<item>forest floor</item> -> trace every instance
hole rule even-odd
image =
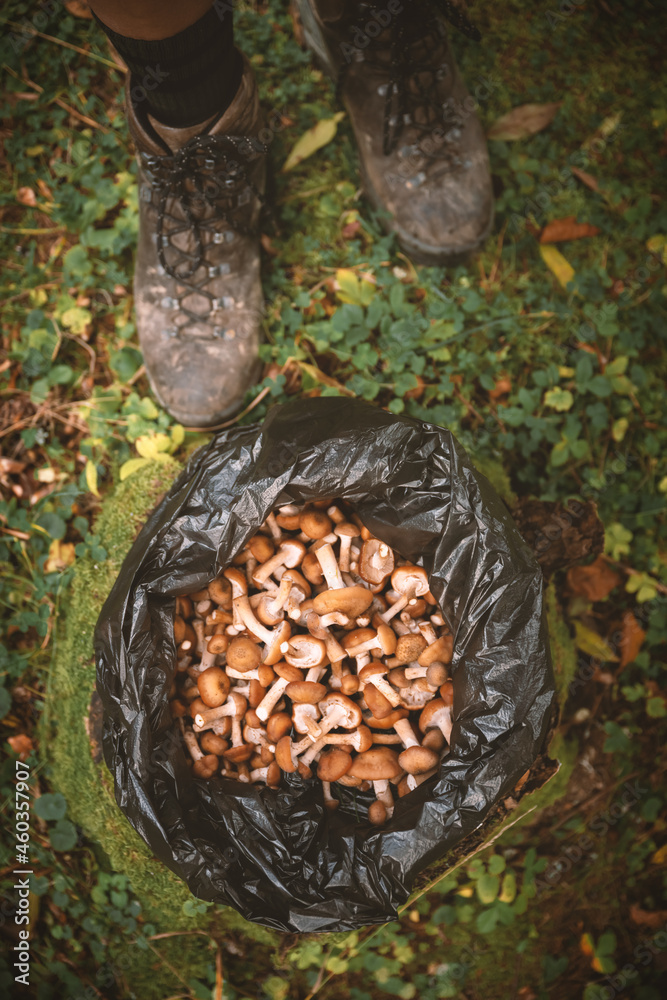
[[[221,940],[201,933],[197,967],[179,964],[178,945],[147,919],[126,872],[115,872],[66,814],[73,806],[52,786],[48,747],[40,744],[38,729],[48,694],[55,624],[81,560],[106,560],[94,522],[131,458],[168,453],[181,460],[207,437],[178,427],[151,396],[133,323],[132,268],[137,232],[136,170],[122,107],[123,72],[81,3],[39,5],[11,1],[3,6],[0,154],[0,549],[3,643],[0,652],[0,715],[6,756],[0,772],[3,812],[0,984],[11,996],[263,1000],[416,998],[662,1000],[667,964],[664,685],[667,638],[666,462],[665,381],[667,374],[667,81],[663,65],[665,34],[657,3],[585,0],[469,4],[483,41],[452,34],[457,57],[487,132],[496,200],[495,226],[482,251],[460,268],[416,268],[389,236],[360,190],[357,154],[346,116],[326,146],[286,173],[281,169],[298,138],[339,111],[333,86],[295,41],[287,2],[234,3],[237,44],[251,57],[265,108],[277,123],[270,146],[274,207],[262,239],[266,311],[263,379],[247,393],[245,423],[262,419],[270,404],[298,396],[347,395],[449,428],[477,460],[504,469],[514,495],[548,501],[593,500],[605,529],[605,551],[588,566],[556,576],[556,598],[577,652],[576,670],[561,716],[557,745],[573,769],[564,798],[531,816],[380,929],[324,940],[287,938],[276,952],[235,935]],[[31,983],[27,991],[14,982],[16,837],[12,835],[18,759],[32,773]],[[106,958],[130,951],[143,982]],[[208,908],[192,899],[183,908],[194,921]]]

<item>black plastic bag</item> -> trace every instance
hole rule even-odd
[[[394,919],[416,876],[479,826],[493,805],[512,788],[543,748],[554,692],[539,568],[502,501],[447,430],[409,418],[397,417],[359,401],[330,398],[297,401],[271,410],[263,425],[241,427],[219,434],[193,458],[141,531],[102,610],[96,631],[97,687],[104,706],[104,757],[115,779],[116,802],[158,858],[183,879],[196,897],[234,906],[248,919],[279,930],[305,932],[342,931]],[[366,823],[364,806],[375,796],[342,787],[342,803],[333,814],[324,809],[320,781],[287,774],[279,790],[217,778],[209,782],[193,779],[166,701],[176,660],[173,636],[174,597],[200,588],[223,569],[274,508],[326,496],[343,498],[351,503],[371,531],[428,572],[433,593],[456,637],[452,667],[455,713],[451,751],[443,760],[439,774],[397,803],[392,820],[380,830]]]

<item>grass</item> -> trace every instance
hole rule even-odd
[[[276,222],[265,234],[265,377],[248,393],[247,405],[266,392],[244,422],[262,419],[270,403],[301,395],[353,394],[388,409],[449,426],[504,497],[595,500],[605,528],[605,559],[594,572],[595,591],[559,573],[548,590],[549,623],[562,714],[549,752],[563,762],[559,773],[509,815],[536,808],[475,856],[445,859],[460,865],[383,927],[327,937],[276,935],[190,898],[184,886],[159,865],[119,813],[105,766],[93,764],[84,727],[94,675],[89,639],[98,610],[142,518],[204,436],[183,432],[152,400],[138,347],[130,292],[137,219],[135,172],[121,102],[122,71],[110,67],[104,38],[88,19],[12,1],[1,15],[11,21],[0,44],[4,77],[0,196],[2,335],[0,358],[0,547],[4,640],[0,655],[0,712],[8,756],[0,771],[5,816],[11,817],[18,752],[33,772],[31,932],[39,997],[192,997],[279,1000],[349,995],[352,1000],[518,997],[599,1000],[612,990],[634,1000],[659,1000],[664,959],[664,746],[667,562],[665,555],[666,444],[664,413],[667,213],[664,200],[667,87],[662,69],[663,32],[654,4],[605,2],[469,4],[483,43],[453,36],[457,57],[471,89],[487,81],[478,112],[485,129],[518,104],[561,102],[552,123],[526,140],[489,142],[497,209],[494,231],[480,253],[464,268],[412,268],[360,194],[354,141],[345,118],[328,147],[286,175],[279,169],[299,135],[337,110],[332,86],[294,42],[284,2],[236,5],[236,37],[257,70],[263,105],[282,116],[270,149]],[[546,224],[571,216],[598,229],[597,235],[556,244],[575,274],[565,289],[548,266],[538,240]],[[2,845],[5,941],[14,945],[12,870],[15,849],[8,822]],[[119,482],[121,467],[139,452],[159,452],[162,460]]]

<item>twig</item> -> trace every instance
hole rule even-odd
[[[66,111],[78,120],[92,128],[97,129],[106,133],[110,132],[109,128],[97,122],[73,108],[60,98],[56,97],[50,97],[47,103],[54,103]],[[44,93],[44,88],[27,78],[22,78],[10,67],[3,63],[3,68],[7,70],[12,76],[34,89],[40,95]]]
[[[41,32],[28,25],[19,23],[0,16],[0,22],[18,30],[39,38],[49,41],[62,47],[67,48],[78,53],[101,63],[108,67],[121,72],[127,72],[127,70],[122,68],[112,61],[83,48],[58,38]]]
[[[146,369],[144,364],[142,364],[126,383],[127,386],[133,386],[140,378],[146,374]]]

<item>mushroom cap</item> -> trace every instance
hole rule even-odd
[[[275,592],[270,591],[266,591],[260,595],[255,608],[255,613],[260,622],[269,627],[275,626],[284,619],[285,613],[282,608],[276,611],[270,609],[275,598]]]
[[[428,771],[437,766],[439,759],[439,755],[435,750],[422,746],[413,746],[403,751],[398,758],[398,762],[402,770],[410,774],[419,774]]]
[[[362,716],[360,707],[350,698],[343,694],[338,692],[331,692],[319,702],[319,706],[324,718],[336,705],[341,705],[346,711],[346,715],[337,726],[347,729],[357,728],[362,723]]]
[[[314,540],[321,539],[330,533],[332,529],[332,522],[326,513],[322,510],[311,507],[307,507],[300,513],[298,524],[299,528],[310,538]]]
[[[429,591],[428,577],[424,569],[410,564],[406,564],[394,570],[391,576],[391,584],[393,589],[397,592],[402,594],[411,591],[418,597],[422,596]]]
[[[340,689],[342,693],[348,696],[356,694],[359,688],[360,684],[358,676],[353,673],[342,676],[340,683]]]
[[[226,760],[235,763],[242,763],[248,761],[254,753],[256,749],[256,744],[250,743],[235,747],[231,747],[224,751],[223,756]]]
[[[289,664],[283,662],[274,664],[273,668],[277,676],[288,681],[288,683],[305,682],[303,672],[297,668]]]
[[[421,652],[428,646],[426,640],[421,634],[409,633],[398,638],[394,655],[399,665],[404,665],[416,661]]]
[[[281,645],[290,639],[291,635],[291,626],[289,622],[285,620],[273,630],[271,641],[267,644],[265,654],[263,659],[264,663],[270,666],[277,664],[281,657]]]
[[[377,634],[375,629],[364,627],[357,628],[349,632],[343,637],[342,642],[343,647],[347,650],[352,650],[355,646],[360,645],[375,639]]]
[[[448,672],[446,666],[440,661],[433,661],[428,667],[426,673],[426,678],[429,684],[434,687],[440,687],[448,678]]]
[[[383,802],[376,799],[370,806],[368,810],[368,817],[369,821],[372,825],[379,826],[383,825],[387,818],[387,809]]]
[[[234,706],[234,715],[238,718],[242,718],[247,708],[247,699],[234,690],[233,689],[228,696],[228,702],[232,702]]]
[[[446,665],[450,663],[452,659],[454,639],[453,635],[446,635],[440,637],[433,643],[422,650],[416,661],[422,666],[427,666],[436,661],[440,662]]]
[[[397,638],[396,634],[389,624],[380,620],[377,629],[377,645],[382,650],[382,654],[386,656],[390,656],[394,654],[397,644]]]
[[[422,745],[434,750],[440,753],[445,748],[447,741],[442,731],[438,728],[432,728],[427,730],[422,740]]]
[[[387,671],[387,667],[379,660],[373,660],[368,664],[366,665],[359,671],[358,676],[362,683],[366,683],[376,676],[385,675]]]
[[[313,610],[319,615],[324,615],[336,611],[340,612],[351,618],[355,618],[369,608],[373,600],[373,594],[366,588],[359,586],[353,586],[332,590],[327,590],[315,596],[313,600]]]
[[[266,730],[267,738],[273,743],[277,744],[282,737],[289,733],[292,727],[292,720],[289,714],[285,712],[277,712],[269,717],[266,723]]]
[[[199,744],[202,751],[206,754],[213,754],[220,756],[228,747],[227,741],[217,734],[208,729],[199,736]]]
[[[286,734],[277,741],[275,755],[276,762],[283,772],[293,773],[297,768],[292,759],[292,745],[290,736]]]
[[[337,523],[333,529],[334,533],[340,538],[344,537],[353,538],[359,536],[359,530],[355,524],[345,521]]]
[[[260,647],[251,639],[247,637],[235,637],[229,644],[227,651],[227,665],[231,668],[241,672],[249,671],[258,668],[262,660],[262,653]]]
[[[361,785],[361,779],[356,777],[351,776],[347,773],[337,780],[342,785],[349,787],[357,787]]]
[[[266,780],[267,787],[275,787],[280,783],[281,777],[281,769],[275,760],[273,760],[267,765]]]
[[[224,634],[213,634],[208,640],[206,649],[209,653],[218,655],[227,651],[230,641],[228,636]]]
[[[408,687],[410,685],[410,681],[405,677],[405,671],[403,667],[396,667],[387,673],[387,678],[392,685],[400,689],[404,687]]]
[[[301,566],[302,573],[311,584],[316,586],[321,584],[324,580],[324,578],[319,561],[314,553],[308,552],[304,557]]]
[[[364,752],[372,748],[373,744],[373,735],[371,731],[367,726],[362,724],[358,727],[356,731],[350,734],[350,739],[354,747],[359,753]]]
[[[296,681],[288,684],[285,690],[285,694],[294,702],[298,704],[317,704],[324,698],[327,692],[326,686],[319,683],[303,681]]]
[[[391,704],[384,694],[376,688],[372,682],[369,682],[364,689],[364,699],[373,716],[377,719],[385,719],[393,712],[393,708]]]
[[[218,756],[214,754],[208,754],[193,763],[193,774],[197,777],[207,779],[213,776],[217,770],[219,762]]]
[[[444,682],[439,691],[440,697],[447,706],[453,706],[454,699],[453,682],[450,680]]]
[[[355,759],[348,773],[353,777],[369,780],[387,780],[398,776],[402,770],[396,752],[387,746],[378,746],[359,754]]]
[[[426,704],[419,717],[419,728],[423,733],[430,729],[439,726],[439,719],[446,715],[449,719],[451,712],[450,707],[440,698],[434,698]]]
[[[373,729],[393,729],[396,722],[400,720],[408,717],[408,711],[404,708],[394,709],[391,714],[381,719],[374,716],[369,712],[364,714],[364,723]]]
[[[288,538],[280,543],[279,548],[283,558],[283,564],[289,568],[294,568],[300,564],[306,552],[306,548],[304,544],[298,540],[293,538]]]
[[[349,771],[352,765],[352,759],[350,754],[338,748],[334,748],[324,753],[323,753],[319,760],[316,773],[319,780],[331,782],[338,780]]]
[[[224,578],[226,579],[243,594],[247,594],[248,585],[246,575],[239,568],[231,566],[224,570],[223,573]]]
[[[197,686],[201,700],[208,708],[214,708],[223,705],[227,699],[230,689],[230,681],[223,668],[212,666],[201,672],[197,680]]]
[[[371,538],[363,542],[359,563],[359,575],[368,582],[374,585],[380,585],[394,571],[394,554],[391,548],[379,539]],[[380,554],[387,550],[385,555]]]
[[[208,587],[209,597],[218,605],[228,609],[231,608],[232,592],[229,580],[223,577],[219,577],[209,582]]]
[[[290,638],[287,643],[288,648],[282,652],[288,664],[305,669],[320,666],[326,659],[326,645],[324,641],[311,635],[297,635]]]
[[[263,687],[258,679],[252,678],[249,683],[248,702],[252,709],[256,708],[261,702],[266,692],[264,687]]]
[[[306,597],[310,597],[311,591],[311,586],[305,576],[295,568],[287,569],[281,578],[281,583],[286,578],[292,581],[293,586],[301,589]]]
[[[259,683],[265,688],[270,686],[274,681],[276,676],[273,668],[262,662],[257,669]]]
[[[261,534],[257,534],[248,541],[248,548],[253,556],[259,563],[263,563],[269,559],[274,553],[274,545],[271,539],[265,535]]]

